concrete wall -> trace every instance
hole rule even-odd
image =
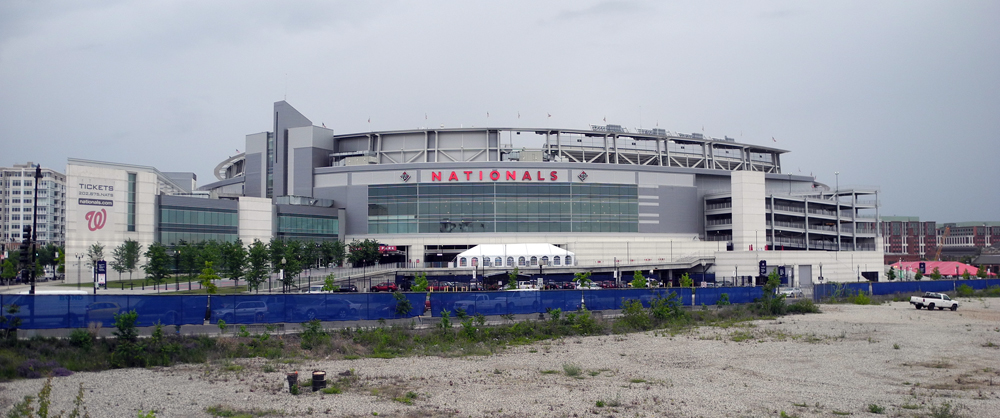
[[[751,245],[756,251],[766,244],[765,193],[765,181],[763,173],[757,172],[738,171],[731,174],[733,242],[734,251],[748,251]]]
[[[248,245],[252,244],[254,240],[259,240],[264,243],[268,243],[275,232],[273,230],[274,218],[273,207],[270,199],[265,198],[241,197],[238,202],[239,214],[239,238],[243,241],[244,245]]]
[[[246,135],[245,171],[245,187],[244,192],[246,196],[257,197],[266,197],[267,146],[268,138],[268,132]]]
[[[783,265],[795,270],[794,274],[797,279],[803,279],[806,275],[801,267],[809,266],[814,284],[822,271],[824,283],[835,282],[858,282],[858,268],[862,271],[878,271],[880,281],[886,280],[883,266],[882,253],[875,251],[848,252],[824,251],[734,251],[716,253],[716,262],[715,271],[717,279],[731,278],[737,269],[740,276],[756,276],[758,272],[758,263],[764,259],[769,266]],[[811,287],[810,283],[796,281],[796,285]],[[862,276],[861,281],[865,280]]]
[[[274,129],[276,152],[276,161],[273,174],[273,184],[274,196],[284,196],[289,194],[288,179],[292,173],[289,171],[290,155],[289,139],[290,131],[294,128],[311,126],[312,122],[285,101],[279,101],[274,104]]]

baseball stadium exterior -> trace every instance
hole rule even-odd
[[[415,269],[543,269],[547,272],[624,269],[650,271],[668,280],[684,272],[713,273],[718,281],[756,275],[762,260],[768,269],[784,266],[791,282],[808,288],[822,276],[831,281],[879,280],[882,275],[883,246],[878,227],[878,191],[874,189],[833,189],[810,176],[792,175],[782,170],[781,159],[786,150],[658,129],[629,131],[617,125],[592,126],[587,129],[522,128],[436,128],[340,134],[314,123],[283,101],[274,104],[273,131],[247,135],[245,152],[222,161],[215,170],[218,181],[196,189],[178,181],[177,173],[159,173],[155,169],[70,159],[67,184],[93,184],[72,178],[75,172],[91,172],[99,167],[120,171],[104,173],[124,190],[133,171],[153,173],[145,181],[156,198],[131,197],[152,204],[156,227],[143,238],[168,244],[203,239],[242,240],[278,238],[347,241],[373,239],[389,249],[382,260],[405,263]],[[558,265],[546,258],[515,260],[501,253],[468,259],[457,255],[482,244],[548,244],[575,254],[572,266]],[[87,208],[68,209],[67,246],[86,246],[86,228],[73,227]],[[212,212],[213,226],[190,226],[189,211]],[[127,214],[117,225],[126,229],[108,240],[125,239],[130,232]],[[76,206],[72,189],[68,206]]]

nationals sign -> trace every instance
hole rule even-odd
[[[523,170],[471,170],[467,171],[431,171],[430,176],[431,182],[483,181],[559,181],[559,171]]]
[[[107,219],[107,213],[105,209],[101,209],[100,211],[91,211],[85,214],[85,218],[88,223],[88,229],[91,231],[95,231],[101,229],[105,226]]]

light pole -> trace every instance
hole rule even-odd
[[[279,276],[282,283],[282,293],[285,293],[286,288],[285,281],[285,269],[286,259],[284,256],[281,260],[281,263],[282,267],[280,271],[280,276]]]
[[[78,291],[81,287],[81,280],[82,282],[81,275],[81,271],[82,267],[81,260],[83,256],[82,254],[76,252],[75,257],[77,258],[78,262]]]

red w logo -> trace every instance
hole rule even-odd
[[[87,213],[85,217],[88,222],[88,227],[90,231],[95,231],[104,227],[107,219],[106,209],[102,209],[99,211],[92,211]]]

